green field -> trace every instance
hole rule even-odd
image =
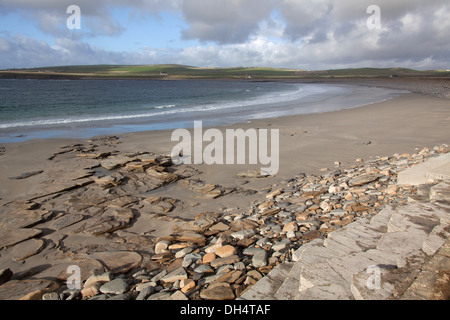
[[[66,66],[47,67],[27,69],[13,69],[0,71],[0,78],[43,78],[106,79],[204,79],[286,79],[319,78],[344,78],[367,77],[450,77],[450,72],[446,70],[438,71],[440,70],[420,71],[402,68],[366,68],[344,69],[310,71],[290,69],[281,69],[257,67],[211,68],[203,68],[181,65],[163,64],[161,65],[100,65]]]

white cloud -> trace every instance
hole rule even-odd
[[[268,18],[273,9],[273,2],[270,0],[230,0],[226,1],[220,0],[191,0],[187,1],[183,1],[182,12],[186,20],[189,25],[188,29],[182,31],[182,36],[187,39],[197,39],[201,41],[212,41],[220,44],[237,43],[242,43],[248,40],[249,36],[258,30],[258,24]]]
[[[381,30],[368,30],[366,23],[369,16],[366,11],[372,0],[343,0],[339,1],[325,0],[201,0],[76,0],[82,11],[84,27],[81,33],[70,33],[65,26],[67,15],[65,11],[72,0],[0,0],[0,13],[17,12],[36,21],[36,25],[41,31],[54,36],[55,45],[51,46],[44,42],[14,34],[14,29],[0,34],[0,68],[37,66],[63,64],[124,63],[128,64],[153,63],[178,63],[200,66],[260,66],[317,69],[370,66],[379,67],[402,66],[416,68],[449,68],[450,46],[448,39],[450,32],[450,5],[447,0],[377,0],[376,4],[381,8]],[[171,12],[184,20],[178,27],[181,40],[195,40],[187,43],[200,43],[186,47],[171,48],[169,41],[166,48],[153,48],[150,44],[138,52],[129,52],[126,47],[120,52],[111,52],[95,46],[95,36],[110,36],[113,41],[120,41],[120,36],[128,26],[114,19],[111,9],[123,9],[130,14],[130,19],[145,19],[157,17],[161,12]]]

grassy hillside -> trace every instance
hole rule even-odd
[[[310,78],[322,78],[339,77],[343,78],[366,77],[450,77],[450,71],[418,71],[410,69],[400,68],[364,68],[309,71],[288,69],[280,69],[256,67],[246,68],[247,67],[224,68],[202,68],[182,65],[166,64],[160,65],[96,65],[74,66],[63,66],[23,69],[6,70],[0,71],[0,78],[79,78],[112,79],[116,78],[127,79],[246,79],[287,79]]]

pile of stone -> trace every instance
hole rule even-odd
[[[156,300],[160,299],[193,300],[203,299],[224,300],[237,298],[279,264],[291,260],[293,252],[306,243],[318,238],[326,238],[328,234],[358,219],[375,215],[388,204],[401,204],[416,193],[415,187],[396,186],[397,173],[437,155],[449,152],[449,147],[445,145],[431,149],[425,148],[414,154],[400,154],[368,160],[357,159],[352,167],[345,169],[337,161],[332,168],[324,168],[321,175],[300,174],[289,180],[267,188],[264,201],[256,201],[245,213],[209,212],[197,214],[193,220],[174,218],[177,224],[170,235],[155,238],[148,235],[137,235],[125,231],[138,212],[150,207],[155,216],[167,217],[178,203],[176,199],[144,196],[138,194],[175,181],[210,200],[237,191],[189,179],[172,168],[169,158],[138,154],[112,157],[107,153],[96,154],[95,158],[107,172],[103,174],[80,175],[81,180],[88,178],[91,183],[77,189],[78,194],[58,196],[83,213],[48,217],[49,213],[38,208],[30,208],[38,220],[18,220],[25,233],[21,239],[37,238],[41,233],[41,229],[28,228],[42,221],[50,221],[52,228],[62,228],[85,221],[83,226],[73,231],[113,239],[109,248],[88,247],[67,249],[63,246],[64,238],[54,239],[60,257],[71,258],[76,265],[84,261],[91,266],[89,274],[84,274],[79,288],[67,289],[67,274],[57,283],[41,283],[42,288],[33,292],[32,298],[53,299],[119,299]],[[6,282],[0,286],[0,295],[8,290],[8,284],[13,276],[11,270],[4,270]],[[102,197],[96,197],[92,190],[103,190]],[[92,150],[83,157],[93,158]],[[7,240],[15,237],[1,237]],[[7,243],[12,246],[18,243]]]

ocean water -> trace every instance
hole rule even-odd
[[[18,142],[36,138],[72,137],[83,138],[106,134],[119,134],[125,132],[192,127],[194,121],[203,121],[205,126],[210,126],[244,122],[252,119],[277,117],[294,114],[301,114],[331,111],[363,105],[385,100],[402,93],[396,90],[350,86],[269,82],[233,81],[153,81],[131,80],[0,80],[0,142]]]

